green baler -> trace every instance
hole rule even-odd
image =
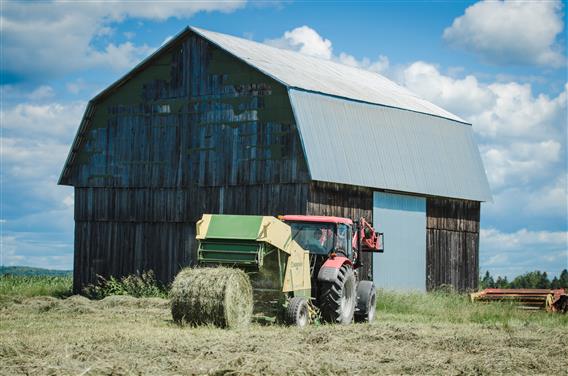
[[[292,238],[291,228],[280,220],[269,216],[205,215],[197,222],[198,258],[198,266],[223,266],[239,268],[247,272],[253,289],[254,311],[256,317],[280,317],[292,297],[310,298],[311,288],[309,262],[309,253],[300,247]]]

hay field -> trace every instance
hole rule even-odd
[[[77,296],[68,298],[0,296],[0,375],[35,374],[108,375],[208,374],[215,375],[272,374],[330,375],[367,374],[565,374],[568,367],[568,315],[549,315],[543,312],[520,312],[512,307],[497,304],[487,305],[470,305],[465,298],[455,295],[401,295],[380,293],[378,319],[374,324],[356,324],[348,326],[313,326],[303,329],[288,327],[254,325],[248,328],[228,330],[208,327],[194,328],[177,326],[171,319],[168,301],[157,298],[134,298],[127,296],[112,296],[96,302]]]

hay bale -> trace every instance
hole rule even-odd
[[[237,269],[219,267],[215,268],[185,268],[175,278],[170,293],[172,315],[175,322],[196,325],[211,324],[221,327],[235,328],[245,326],[250,323],[253,309],[252,289],[250,281],[244,271]]]

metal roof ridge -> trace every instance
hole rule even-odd
[[[463,121],[434,114],[401,107],[378,103],[347,97],[337,95],[323,92],[306,89],[300,87],[292,86],[287,86],[288,90],[294,90],[301,91],[313,94],[325,96],[330,97],[337,99],[345,100],[368,105],[384,107],[417,113],[422,115],[426,115],[447,120],[465,125],[472,126],[472,124],[464,120]]]
[[[397,85],[406,90],[408,94],[410,94],[418,98],[422,99],[421,97],[409,90],[397,84],[380,73],[367,70],[362,68],[344,64],[330,59],[326,59],[315,56],[303,54],[297,51],[277,47],[267,44],[250,39],[242,38],[234,35],[222,33],[192,26],[188,26],[188,28],[211,42],[202,32],[211,33],[223,36],[239,39],[262,46],[262,47],[278,51],[294,54],[310,60],[314,60],[318,62],[323,62],[327,64],[332,64],[342,68],[346,68],[372,75],[376,75]],[[226,50],[222,47],[223,50]]]

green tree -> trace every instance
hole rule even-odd
[[[540,277],[540,282],[539,280],[538,288],[541,288],[548,289],[551,287],[551,283],[546,272],[543,272]]]
[[[510,286],[506,276],[502,278],[501,276],[498,276],[495,282],[495,287],[498,288],[509,288]]]
[[[560,282],[558,278],[556,277],[555,276],[551,282],[551,288],[553,289],[557,289],[561,287],[560,284]]]
[[[562,288],[568,288],[568,270],[566,269],[562,270],[562,271],[560,275],[559,282],[559,287]]]
[[[480,286],[482,289],[489,288],[493,288],[495,287],[495,283],[493,277],[491,276],[489,271],[486,271],[485,275],[484,276],[481,280],[480,282]]]
[[[511,288],[550,288],[551,284],[546,272],[535,271],[529,272],[515,278],[511,283]]]

